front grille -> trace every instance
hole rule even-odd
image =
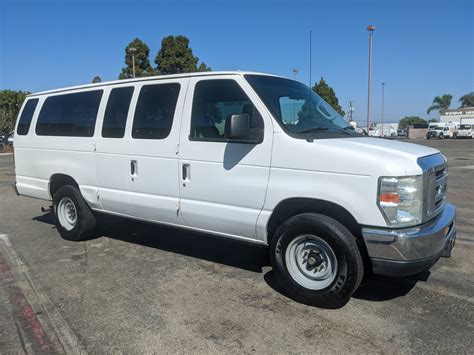
[[[444,205],[447,188],[447,182],[448,172],[446,160],[441,154],[437,154],[425,157],[418,159],[418,163],[423,170],[423,181],[424,187],[423,196],[423,207],[424,205],[423,221],[427,221],[437,215],[442,209]]]
[[[434,209],[433,214],[437,214],[442,207],[445,199],[445,195],[447,190],[447,180],[448,174],[446,166],[437,167],[438,170],[435,170],[434,184],[433,182],[434,187],[431,193],[430,199],[434,199]]]

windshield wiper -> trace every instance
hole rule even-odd
[[[342,133],[346,135],[353,135],[347,129],[352,128],[349,126],[343,128],[335,127],[327,128],[329,127],[313,127],[296,133],[301,133],[303,134],[308,133],[312,133],[320,131],[334,131]]]
[[[351,135],[352,137],[352,133],[351,133],[348,131],[349,127],[345,127],[343,128],[332,128],[337,131],[338,131],[347,135]]]
[[[301,134],[300,133],[304,134],[305,133],[311,133],[319,131],[325,131],[329,130],[329,128],[323,127],[311,127],[311,128],[301,131],[295,133]]]

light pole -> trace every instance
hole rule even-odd
[[[130,47],[132,48],[129,48],[129,53],[131,54],[132,58],[132,68],[133,78],[135,78],[135,55],[137,51],[138,50],[134,47]]]
[[[372,49],[373,33],[376,28],[372,25],[369,25],[367,28],[370,34],[369,37],[369,53],[368,74],[368,89],[367,110],[367,134],[369,134],[370,124],[370,96],[371,76],[372,56]]]
[[[383,138],[384,134],[384,94],[385,82],[383,82],[381,83],[382,87],[382,123],[382,131],[381,135]]]
[[[352,101],[350,101],[349,104],[350,117],[349,122],[352,122],[353,120],[353,114],[354,108],[352,104]]]

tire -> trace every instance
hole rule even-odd
[[[444,134],[441,133],[438,137],[440,139],[444,139]]]
[[[351,296],[359,286],[364,274],[363,260],[357,245],[356,238],[341,224],[333,219],[323,215],[311,213],[305,213],[290,218],[278,228],[270,244],[270,255],[272,267],[277,281],[289,297],[298,302],[323,308],[334,309],[343,307],[349,300]],[[312,267],[323,259],[326,261],[318,266],[323,271],[315,271]],[[304,260],[306,254],[306,263],[297,260]],[[317,263],[310,265],[310,261]],[[319,280],[314,278],[321,276]]]
[[[71,241],[80,241],[89,239],[94,236],[96,224],[96,220],[95,216],[77,188],[70,185],[66,185],[59,188],[53,197],[53,209],[54,221],[58,231],[62,238]]]

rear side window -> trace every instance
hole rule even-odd
[[[253,128],[254,117],[258,116],[258,112],[250,100],[236,81],[226,79],[220,80],[204,80],[197,83],[195,87],[191,121],[191,130],[189,138],[192,140],[207,141],[220,141],[225,142],[224,135],[225,121],[235,114],[248,114]]]
[[[68,136],[93,137],[95,125],[100,102],[103,92],[102,90],[97,90],[78,93],[68,94],[48,97],[45,101],[39,115],[36,130],[36,135],[59,136]]]
[[[134,89],[133,87],[124,87],[122,88],[116,88],[111,90],[106,108],[102,130],[102,137],[115,138],[123,138],[131,99]]]
[[[167,137],[171,130],[175,110],[180,89],[180,85],[176,83],[170,84],[147,85],[142,87],[138,100],[134,117],[132,132],[132,137],[140,139],[163,139]]]
[[[20,135],[24,135],[28,134],[28,133],[32,118],[38,102],[38,99],[31,99],[26,102],[26,103],[19,119],[19,121],[17,129],[17,134]]]

